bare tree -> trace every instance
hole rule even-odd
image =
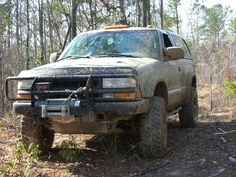
[[[181,33],[180,32],[180,25],[179,27],[180,23],[180,19],[178,9],[181,3],[181,0],[169,0],[169,8],[171,13],[172,11],[174,18],[175,16],[176,30],[177,34]]]
[[[27,25],[27,30],[26,45],[26,69],[29,69],[29,63],[30,59],[29,52],[29,47],[30,33],[30,24],[29,9],[29,0],[26,0],[26,11]]]
[[[128,24],[125,12],[124,0],[119,0],[119,5],[121,12],[122,16],[121,19],[121,23],[124,24]]]
[[[150,0],[143,0],[143,26],[147,26],[147,25],[151,24],[151,20],[150,5]]]
[[[72,0],[72,6],[71,21],[71,33],[72,39],[77,35],[76,28],[76,17],[77,9],[79,2],[79,0]]]
[[[40,39],[41,55],[40,57],[41,63],[44,63],[45,57],[44,52],[45,54],[44,41],[44,33],[43,28],[44,24],[43,26],[44,21],[43,12],[43,0],[39,0],[38,3],[38,12],[39,18],[38,16],[39,20],[39,33]]]
[[[161,25],[161,29],[163,29],[163,25],[164,27],[163,23],[164,24],[163,22],[164,21],[163,18],[164,20],[163,12],[163,0],[160,0],[160,13]]]

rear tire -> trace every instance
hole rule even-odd
[[[22,140],[25,144],[27,149],[31,143],[37,145],[38,145],[39,149],[41,152],[41,154],[45,154],[52,146],[54,139],[54,132],[43,125],[41,121],[40,121],[38,117],[35,117],[31,115],[25,115],[22,117],[21,124],[21,134]]]
[[[142,115],[141,119],[140,132],[141,137],[140,144],[140,149],[142,154],[146,157],[152,158],[155,157],[160,157],[165,155],[167,151],[167,120],[166,103],[164,99],[161,97],[155,96],[150,99],[150,107],[149,112],[146,113]]]
[[[197,91],[195,87],[192,87],[191,90],[190,101],[186,105],[182,106],[182,108],[179,112],[179,114],[180,126],[186,128],[195,127],[197,123],[198,117],[198,100]]]

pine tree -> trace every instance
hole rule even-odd
[[[225,91],[225,95],[228,97],[233,97],[236,93],[236,83],[229,79],[230,78],[225,78],[224,81]]]

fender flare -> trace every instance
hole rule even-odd
[[[189,103],[191,96],[191,90],[192,86],[197,87],[197,82],[196,77],[194,73],[188,73],[187,76],[186,83],[187,91],[184,103],[185,104]]]
[[[144,93],[143,96],[146,97],[151,97],[155,95],[155,90],[158,85],[158,84],[163,83],[166,89],[165,92],[166,90],[166,95],[163,95],[165,100],[166,100],[167,103],[168,101],[168,91],[167,86],[165,81],[160,79],[158,80],[157,80],[153,77],[148,81],[147,80],[146,85],[144,89]]]

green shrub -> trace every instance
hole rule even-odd
[[[236,93],[236,83],[235,83],[231,80],[229,78],[225,78],[224,81],[225,90],[225,94],[227,97],[231,97],[235,95]]]
[[[107,141],[106,141],[101,144],[102,146],[103,151],[110,157],[112,157],[112,158],[117,156],[118,152],[118,151],[119,135],[116,134],[112,135],[111,134],[111,139],[110,139]]]
[[[62,141],[61,145],[59,146],[60,148],[59,155],[60,157],[68,162],[70,161],[74,161],[78,155],[79,155],[80,151],[78,151],[76,142],[74,137],[72,135],[72,139],[70,140],[68,140]]]
[[[21,141],[20,141],[16,144],[16,148],[14,152],[9,158],[8,162],[4,165],[2,171],[5,177],[6,176],[29,176],[30,171],[31,169],[38,159],[40,152],[39,147],[34,144],[30,144],[26,152],[26,148],[25,144]]]
[[[132,161],[136,161],[141,160],[140,156],[139,156],[137,144],[136,145],[132,144],[131,144],[129,148],[128,154],[129,156],[128,155],[128,160]]]

